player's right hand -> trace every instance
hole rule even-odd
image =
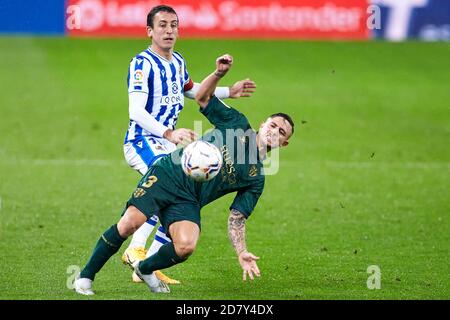
[[[248,275],[252,281],[254,278],[254,276],[260,277],[260,271],[256,263],[256,261],[260,258],[247,251],[243,251],[245,252],[240,253],[238,258],[241,266],[243,270],[243,280],[246,281]]]
[[[171,142],[175,144],[187,144],[193,141],[197,138],[197,136],[195,132],[189,129],[183,128],[182,128],[174,130],[170,129],[166,130],[163,136],[165,138]]]

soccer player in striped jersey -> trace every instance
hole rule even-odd
[[[200,85],[192,81],[189,76],[184,58],[178,52],[174,52],[174,48],[178,35],[178,17],[173,8],[163,5],[152,8],[147,17],[147,32],[152,41],[151,46],[133,58],[129,66],[129,71],[127,80],[129,96],[129,110],[130,120],[124,143],[124,153],[126,160],[131,167],[144,175],[150,166],[162,157],[175,150],[178,143],[186,143],[194,139],[195,135],[192,130],[183,128],[175,129],[178,117],[184,105],[184,96],[193,99]],[[135,232],[129,246],[121,257],[124,262],[130,259],[135,260],[142,260],[158,251],[161,246],[170,241],[163,227],[159,227],[155,233],[155,237],[149,249],[145,249],[147,239],[159,221],[155,214]],[[256,86],[253,81],[247,79],[236,82],[232,87],[218,87],[214,94],[219,98],[229,98],[250,97]],[[180,282],[169,278],[158,270],[156,275],[159,279],[169,284],[176,284]],[[140,282],[140,278],[133,272],[133,281]]]

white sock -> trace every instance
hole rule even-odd
[[[164,228],[160,225],[156,232],[155,237],[148,251],[147,252],[146,257],[148,257],[158,252],[161,246],[172,241],[166,236]]]
[[[128,247],[129,248],[133,248],[144,247],[145,249],[146,243],[148,238],[152,232],[155,226],[158,222],[158,218],[155,214],[155,216],[153,216],[145,223],[134,233],[131,241]]]

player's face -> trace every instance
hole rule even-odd
[[[263,124],[262,123],[258,133],[260,136],[261,142],[272,149],[274,149],[280,146],[284,146],[288,145],[288,140],[292,133],[292,128],[288,121],[281,117],[268,118]]]
[[[152,47],[155,46],[159,49],[166,51],[173,49],[175,45],[178,34],[178,19],[176,14],[161,11],[157,13],[154,17],[153,22],[153,28],[147,27],[148,34],[152,39]]]

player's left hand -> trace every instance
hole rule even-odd
[[[256,263],[256,262],[260,258],[247,251],[245,251],[239,254],[239,262],[243,270],[243,280],[246,281],[248,275],[252,281],[254,278],[254,276],[260,277],[260,271]]]
[[[244,79],[246,80],[241,80],[237,82],[232,86],[230,88],[230,98],[251,97],[252,93],[255,92],[256,86],[255,82],[249,79]]]
[[[231,55],[227,54],[221,56],[216,59],[216,70],[215,72],[216,76],[220,77],[220,78],[224,76],[229,70],[231,67],[233,63],[233,58]]]

